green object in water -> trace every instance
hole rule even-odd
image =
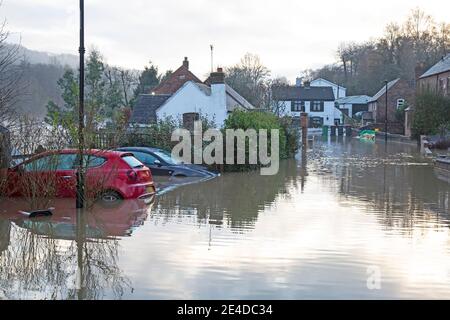
[[[364,130],[360,132],[359,137],[360,140],[367,141],[375,142],[376,132],[373,130]]]

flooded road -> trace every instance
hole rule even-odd
[[[432,164],[419,155],[415,147],[392,143],[387,148],[381,143],[374,144],[341,140],[330,142],[317,142],[305,153],[298,155],[297,159],[282,162],[277,176],[260,176],[259,172],[226,174],[215,179],[195,184],[187,184],[161,192],[153,207],[144,207],[134,202],[127,202],[111,211],[96,207],[81,218],[65,199],[56,204],[55,216],[50,219],[30,220],[15,216],[16,200],[1,200],[0,211],[0,298],[75,299],[238,299],[437,298],[447,298],[450,293],[450,185],[435,176]],[[374,273],[380,280],[379,289],[367,285]]]

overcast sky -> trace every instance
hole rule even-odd
[[[331,0],[309,1],[277,0],[158,0],[86,0],[86,42],[89,47],[95,46],[103,53],[110,64],[131,68],[140,69],[150,60],[159,66],[161,71],[178,68],[184,56],[190,57],[191,69],[201,78],[210,70],[210,44],[214,44],[216,65],[224,66],[236,63],[247,52],[257,53],[272,72],[272,76],[285,76],[292,81],[301,70],[318,67],[335,61],[335,51],[340,42],[362,41],[381,36],[386,24],[393,21],[402,22],[411,10],[418,6],[438,20],[450,22],[450,1],[436,0],[383,0],[371,1],[351,0],[341,1]],[[30,49],[60,53],[78,54],[78,0],[3,0],[0,16],[7,19],[9,29],[17,39],[20,34],[22,44]]]

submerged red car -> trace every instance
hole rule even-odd
[[[146,167],[130,153],[125,152],[94,150],[85,150],[83,155],[86,168],[86,196],[92,198],[99,198],[106,203],[114,203],[124,199],[140,199],[153,200],[156,191],[150,169]],[[8,169],[6,196],[37,196],[46,197],[54,195],[56,197],[76,197],[76,168],[79,161],[80,154],[78,150],[60,150],[41,153],[12,168]]]

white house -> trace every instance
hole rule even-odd
[[[348,90],[344,87],[322,78],[318,78],[310,82],[310,86],[313,87],[332,87],[335,99],[335,100],[346,97],[346,90]]]
[[[255,109],[252,105],[228,85],[224,81],[225,75],[222,69],[218,67],[217,72],[212,72],[206,83],[190,80],[186,81],[172,94],[157,94],[153,93],[140,95],[131,115],[130,123],[135,125],[144,126],[156,121],[167,117],[171,117],[175,119],[183,119],[185,126],[188,126],[201,115],[215,121],[217,127],[222,127],[229,113],[237,109],[248,110]],[[171,85],[165,84],[166,88]]]
[[[296,86],[278,86],[272,88],[272,95],[274,102],[277,105],[275,107],[280,115],[289,116],[296,118],[300,117],[300,113],[304,112],[308,113],[309,123],[309,127],[322,127],[323,125],[330,126],[343,123],[343,115],[341,111],[335,107],[335,100],[332,88],[328,87]]]

